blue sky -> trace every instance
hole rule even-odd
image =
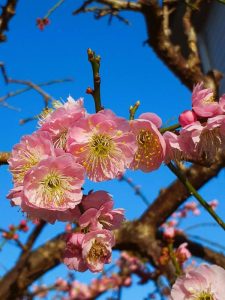
[[[92,97],[85,94],[86,88],[92,85],[92,74],[90,65],[87,60],[86,50],[90,47],[101,55],[102,99],[104,107],[111,109],[120,116],[128,117],[129,106],[140,100],[141,104],[139,113],[150,111],[160,115],[165,125],[171,125],[177,122],[178,114],[191,106],[191,94],[173,75],[156,56],[149,47],[142,45],[147,38],[144,20],[140,14],[126,13],[122,14],[133,24],[129,26],[115,19],[109,27],[107,18],[96,21],[91,14],[81,15],[74,17],[71,13],[82,1],[67,0],[50,18],[51,23],[42,33],[35,25],[36,18],[44,16],[49,8],[57,1],[33,0],[31,1],[20,1],[16,15],[10,24],[10,29],[7,35],[8,41],[1,44],[1,61],[4,61],[9,76],[16,79],[30,80],[36,83],[45,82],[53,79],[74,78],[73,82],[50,86],[45,89],[57,99],[66,99],[70,94],[75,98],[84,97],[86,109],[90,112],[95,112]],[[0,106],[0,136],[1,144],[0,151],[10,151],[14,144],[19,142],[22,135],[32,133],[36,128],[36,122],[31,122],[21,126],[18,120],[38,114],[43,106],[43,99],[34,92],[28,92],[17,97],[9,99],[8,103],[20,109],[19,112]],[[144,210],[145,206],[129,187],[124,182],[119,183],[116,180],[99,184],[87,182],[84,189],[105,189],[114,195],[115,207],[125,207],[127,219],[138,218]],[[128,172],[127,176],[132,177],[134,182],[141,186],[143,192],[151,203],[158,194],[160,189],[165,188],[174,178],[163,165],[158,171],[147,174],[139,172]],[[11,177],[6,167],[0,167],[0,193],[1,209],[0,228],[6,224],[19,222],[23,215],[16,208],[11,208],[5,197],[11,187]],[[200,191],[207,200],[217,199],[222,201],[217,212],[225,218],[223,198],[224,170],[220,175]],[[14,246],[8,245],[9,252],[3,250],[0,254],[0,274],[4,273],[1,264],[8,268],[16,261],[16,251]],[[124,290],[124,299],[142,299],[150,290],[152,286]],[[40,238],[38,244],[42,243],[59,232],[64,227],[60,223],[53,226],[49,225]],[[205,221],[214,222],[205,213],[197,219],[193,216],[186,220],[184,226]],[[222,236],[222,230],[211,228],[200,232],[215,240]],[[47,276],[47,281],[51,282],[58,276],[66,272],[66,268],[62,266]],[[6,86],[0,77],[1,95],[21,87],[16,85]],[[86,273],[76,277],[87,281],[94,275]]]

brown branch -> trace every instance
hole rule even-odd
[[[21,265],[20,260],[16,263],[15,267],[10,270],[0,281],[0,299],[8,300],[17,299],[19,300],[30,284],[42,275],[60,263],[62,252],[64,248],[64,242],[61,236],[53,239],[29,254],[25,265]]]
[[[224,268],[225,270],[225,256],[221,253],[215,251],[196,242],[194,242],[190,240],[183,235],[182,235],[175,237],[175,245],[176,247],[183,243],[187,242],[188,244],[188,248],[193,256],[197,257],[209,262],[209,263],[216,264]]]
[[[72,13],[75,15],[82,12],[96,12],[95,16],[97,19],[114,11],[117,15],[121,11],[130,11],[142,13],[146,21],[146,23],[148,38],[146,42],[156,53],[159,57],[176,76],[190,89],[192,89],[194,84],[198,82],[204,81],[206,86],[210,87],[217,92],[220,77],[216,78],[214,69],[206,75],[202,71],[198,55],[195,27],[192,23],[192,14],[198,19],[198,14],[200,14],[202,10],[194,10],[191,5],[186,5],[186,13],[184,16],[180,11],[180,1],[164,1],[163,7],[158,6],[158,1],[152,0],[143,0],[138,2],[117,0],[94,0],[92,1],[86,1],[77,9]],[[177,28],[184,26],[181,30],[186,32],[179,41],[175,41],[174,38]],[[188,52],[187,58],[183,53],[183,43],[188,46],[189,54]],[[89,6],[94,3],[98,3],[106,6]],[[204,1],[198,0],[197,1],[200,8]],[[172,19],[175,24],[173,28],[171,25]],[[176,18],[178,18],[179,24],[178,26]]]
[[[26,85],[31,88],[38,92],[43,98],[44,100],[45,106],[47,109],[48,105],[49,100],[55,101],[55,99],[49,94],[42,89],[38,85],[33,83],[34,82],[29,81],[14,79],[8,78],[8,82],[11,83],[21,84]]]
[[[39,224],[35,226],[35,227],[31,233],[25,245],[24,246],[24,250],[21,255],[20,258],[20,259],[24,259],[25,256],[29,251],[32,247],[36,240],[39,236],[42,231],[46,225],[46,222],[42,220],[40,220]]]
[[[7,160],[8,160],[11,154],[10,152],[0,152],[0,165],[7,165],[8,164]]]
[[[1,7],[3,8],[2,9],[0,17],[0,42],[2,42],[6,41],[6,35],[3,33],[8,30],[8,25],[11,19],[15,14],[16,4],[17,6],[18,0],[7,0],[6,5]]]
[[[14,91],[11,91],[5,95],[0,97],[0,102],[3,102],[12,97],[14,97],[25,92],[29,91],[33,89],[33,87],[29,86],[28,87]],[[58,83],[71,82],[72,80],[73,79],[65,78],[67,79],[52,80],[50,81],[37,84],[37,86],[42,87],[42,86],[46,86]],[[8,77],[6,77],[7,79],[7,83],[8,81]]]
[[[97,11],[99,10],[103,12],[105,10],[100,7],[91,7],[90,9],[89,5],[95,2],[100,4],[105,5],[105,9],[111,8],[112,10],[121,11],[137,11],[135,12],[141,11],[142,7],[142,6],[140,3],[132,1],[112,0],[91,0],[87,1],[83,1],[85,2],[77,9],[73,11],[73,15],[76,15],[82,12],[84,13],[87,12],[92,11]]]

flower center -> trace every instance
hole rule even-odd
[[[25,175],[29,170],[39,162],[38,154],[34,152],[22,150],[18,154],[20,160],[21,158],[21,164],[17,166],[13,169],[11,171],[13,175],[13,178],[16,183],[22,183]]]
[[[135,168],[139,168],[139,163],[144,163],[148,166],[154,165],[154,157],[160,155],[161,151],[161,149],[159,141],[157,135],[147,130],[143,129],[142,129],[137,136],[138,148],[138,149],[135,155],[135,159],[136,165],[135,163]]]
[[[199,300],[214,300],[214,298],[213,294],[207,291],[203,291],[202,293],[201,291],[199,295],[198,293],[194,299]]]
[[[207,104],[211,104],[211,103],[215,102],[215,100],[214,96],[209,96],[211,97],[207,97],[203,99],[203,103],[207,105]]]
[[[52,171],[48,174],[47,174],[41,182],[43,203],[44,201],[45,205],[53,204],[59,206],[63,204],[64,203],[65,195],[67,191],[71,191],[71,187],[70,182],[71,178],[62,175],[57,173],[56,171]]]
[[[90,145],[91,151],[95,156],[103,158],[108,156],[114,148],[114,144],[111,137],[103,134],[96,134],[91,138]]]
[[[106,257],[108,252],[106,247],[100,242],[99,241],[95,241],[92,245],[91,249],[90,250],[87,258],[89,262],[96,262],[99,258],[103,258]]]
[[[53,141],[54,145],[56,148],[60,148],[65,150],[67,139],[67,135],[68,131],[67,129],[63,129],[56,137],[54,137]]]

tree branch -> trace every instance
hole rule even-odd
[[[7,0],[6,5],[1,7],[3,8],[2,9],[0,17],[0,42],[2,42],[6,41],[6,35],[3,33],[8,30],[8,25],[11,19],[15,14],[16,4],[17,6],[18,0]]]

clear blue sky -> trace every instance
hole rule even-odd
[[[94,112],[94,107],[92,99],[89,95],[85,95],[86,88],[92,84],[92,75],[90,66],[87,60],[86,50],[90,47],[101,55],[102,99],[104,107],[111,109],[120,116],[128,117],[129,106],[140,100],[141,104],[139,113],[150,111],[159,114],[166,125],[176,123],[178,114],[191,106],[190,92],[181,84],[156,56],[148,46],[143,46],[143,42],[147,39],[144,20],[141,15],[130,13],[122,14],[131,21],[132,25],[128,26],[114,19],[110,27],[107,23],[108,18],[96,21],[91,14],[81,15],[74,17],[71,13],[82,1],[67,0],[51,17],[51,23],[42,33],[35,25],[36,18],[44,16],[49,8],[55,4],[55,0],[34,0],[30,1],[20,1],[17,10],[17,14],[10,24],[10,29],[7,35],[9,41],[1,44],[0,60],[4,61],[9,76],[18,79],[30,80],[36,83],[57,79],[72,77],[74,82],[55,85],[45,89],[56,98],[65,100],[69,94],[76,98],[84,96],[85,100],[85,105],[89,112]],[[38,114],[43,106],[43,99],[34,92],[29,92],[20,96],[8,100],[9,104],[21,109],[20,113],[0,106],[0,124],[1,128],[0,135],[1,144],[0,151],[10,151],[13,145],[19,142],[22,135],[30,133],[36,129],[36,122],[30,122],[20,127],[18,120]],[[115,207],[125,207],[127,219],[138,218],[146,207],[126,184],[115,181],[100,184],[87,183],[84,189],[105,189],[114,195]],[[141,186],[143,192],[151,203],[158,194],[160,189],[166,187],[174,178],[164,166],[158,171],[147,174],[139,172],[129,172],[128,176],[132,177],[135,183]],[[0,195],[1,207],[0,228],[6,224],[19,222],[23,214],[16,208],[11,208],[5,196],[12,186],[11,179],[6,167],[0,167]],[[206,200],[217,198],[221,203],[217,212],[225,218],[224,190],[220,187],[224,185],[224,171],[220,175],[201,191]],[[0,274],[3,274],[2,264],[8,269],[16,259],[14,246],[10,245],[7,251],[0,252]],[[150,290],[151,286],[124,290],[124,299],[142,299]],[[64,226],[60,224],[48,226],[38,242],[39,244],[58,233]],[[184,225],[205,221],[214,222],[204,213],[200,218],[190,217]],[[49,283],[66,271],[65,266],[55,269],[53,273],[47,276]],[[209,227],[207,237],[215,240],[222,236],[221,230]],[[1,95],[21,87],[16,85],[6,86],[0,77]],[[88,280],[94,276],[86,272],[80,276],[76,274],[77,278]],[[205,234],[204,230],[200,231]]]

